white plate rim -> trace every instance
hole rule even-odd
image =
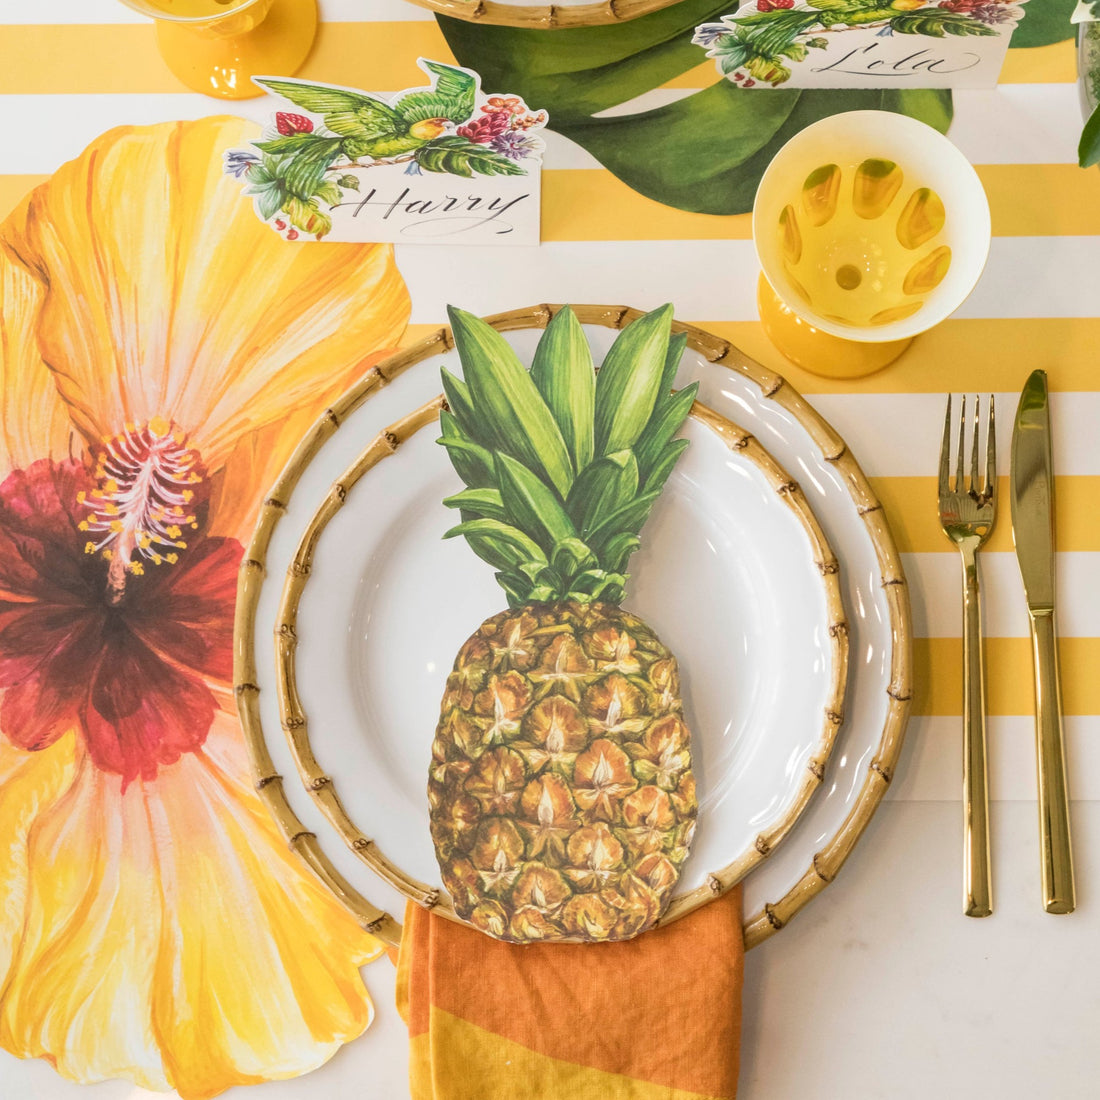
[[[834,878],[862,834],[890,782],[901,748],[911,700],[911,623],[907,587],[901,563],[882,508],[843,440],[780,375],[770,372],[743,354],[730,341],[677,321],[673,330],[687,334],[689,346],[707,362],[736,372],[757,386],[763,400],[773,402],[795,420],[819,450],[821,459],[839,473],[874,550],[889,621],[889,676],[884,726],[859,789],[840,826],[813,857],[809,868],[777,902],[767,903],[744,920],[745,947],[749,949],[778,931]],[[257,526],[241,566],[235,633],[235,695],[259,793],[292,847],[356,916],[364,927],[392,943],[400,936],[400,926],[390,916],[361,896],[334,866],[292,808],[265,743],[260,719],[255,651],[255,621],[267,547],[302,470],[347,417],[391,377],[416,362],[454,349],[449,329],[442,328],[369,371],[360,382],[324,412],[299,445],[263,505]],[[560,306],[542,305],[486,318],[501,331],[544,327]],[[620,328],[643,314],[627,306],[573,306],[583,324]]]

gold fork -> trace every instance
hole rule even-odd
[[[964,583],[964,759],[964,914],[974,917],[988,916],[992,910],[986,751],[984,661],[982,647],[981,606],[977,553],[992,532],[996,515],[996,471],[994,398],[990,394],[986,427],[986,458],[984,479],[979,484],[979,398],[975,395],[969,478],[964,486],[964,463],[966,428],[966,397],[962,398],[959,424],[957,461],[953,487],[950,478],[951,427],[952,400],[948,397],[938,479],[939,519],[945,534],[956,544],[961,553]]]

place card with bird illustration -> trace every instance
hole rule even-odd
[[[533,110],[516,94],[483,94],[479,75],[471,70],[420,58],[417,63],[430,76],[430,84],[384,97],[351,88],[276,77],[258,77],[256,82],[294,108],[277,111],[259,139],[225,153],[225,172],[240,178],[258,216],[289,241],[312,241],[535,245],[539,243],[540,181],[546,111]]]
[[[693,39],[715,62],[721,74],[743,88],[970,88],[996,85],[1013,30],[1024,14],[1022,0],[751,0],[717,22],[699,25]]]

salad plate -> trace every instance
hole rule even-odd
[[[814,817],[823,795],[832,801],[806,836],[831,829],[837,844],[854,843],[852,823],[872,809],[890,777],[907,711],[908,611],[901,572],[880,512],[842,442],[794,392],[719,339],[676,324],[689,337],[677,384],[700,381],[699,403],[684,432],[692,444],[643,534],[626,603],[642,612],[682,659],[685,704],[699,749],[699,832],[668,920],[746,876],[749,945],[776,930],[835,873],[828,845],[801,843],[782,875],[760,896],[753,885],[784,850],[783,837]],[[466,635],[502,601],[487,573],[464,547],[440,539],[449,522],[440,500],[458,486],[435,439],[440,364],[458,369],[448,330],[381,364],[314,426],[272,491],[243,565],[238,610],[236,689],[259,789],[293,845],[365,923],[388,940],[399,934],[393,914],[407,897],[448,910],[432,855],[425,794],[431,738],[450,661]],[[553,308],[540,307],[491,319],[527,362]],[[589,306],[576,308],[598,361],[634,310]],[[819,800],[809,799],[841,720],[854,709],[862,741],[830,768]],[[861,657],[844,703],[845,643],[854,632]],[[830,593],[842,588],[851,624]]]

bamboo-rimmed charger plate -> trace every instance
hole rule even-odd
[[[683,432],[691,442],[644,530],[643,549],[632,562],[628,608],[653,627],[679,659],[699,797],[699,821],[692,852],[662,923],[669,923],[727,891],[780,845],[820,784],[841,717],[847,677],[847,635],[836,560],[800,489],[753,437],[698,402]],[[429,830],[426,778],[440,698],[455,654],[482,619],[504,608],[504,598],[483,563],[464,547],[440,540],[454,519],[440,501],[459,485],[445,452],[434,443],[441,400],[437,397],[380,431],[324,495],[301,537],[284,584],[278,619],[275,664],[281,724],[287,732],[300,778],[333,829],[373,872],[402,895],[450,918],[455,916],[437,866]],[[414,387],[434,389],[432,373],[423,369]],[[432,363],[455,369],[454,354]],[[366,883],[364,893],[380,897],[378,884]]]
[[[604,0],[598,3],[587,0],[559,0],[555,3],[517,1],[509,4],[498,0],[410,0],[415,4],[454,18],[477,23],[537,29],[562,29],[574,27],[606,25],[625,22],[670,6],[679,0]]]
[[[806,496],[845,568],[842,577],[846,605],[856,613],[850,626],[863,658],[849,688],[846,711],[857,716],[839,734],[845,749],[827,787],[792,835],[803,839],[780,876],[761,893],[754,888],[775,858],[766,834],[749,865],[762,864],[746,882],[746,942],[750,947],[776,930],[838,872],[890,780],[908,711],[909,620],[904,578],[881,511],[844,444],[783,381],[745,358],[731,344],[679,323],[690,339],[678,382],[701,381],[701,399],[723,419],[727,413],[782,458],[803,489],[786,488],[788,496]],[[396,922],[385,912],[395,884],[365,876],[365,864],[378,855],[369,835],[346,833],[347,846],[331,843],[336,833],[320,806],[335,811],[331,777],[299,751],[299,762],[317,803],[300,786],[281,777],[296,767],[289,740],[282,738],[274,655],[265,643],[280,617],[282,573],[292,567],[317,502],[327,495],[333,472],[348,468],[365,442],[407,413],[418,387],[434,390],[441,356],[453,351],[449,331],[444,330],[378,366],[315,425],[272,490],[242,567],[238,609],[235,681],[240,711],[252,753],[257,786],[294,847],[367,926],[387,940],[399,934]],[[539,307],[491,319],[528,357],[554,307]],[[625,308],[589,306],[576,309],[598,351],[606,350],[614,331],[639,314]],[[291,693],[283,698],[288,736],[301,728],[297,701]],[[709,887],[720,890],[747,868],[741,866]],[[276,635],[285,653],[293,637],[285,629]],[[839,619],[823,629],[843,637]],[[379,446],[388,453],[394,440],[382,434]],[[314,457],[325,452],[326,478]],[[465,633],[472,631],[483,615],[470,620]],[[272,580],[264,584],[265,563]]]

